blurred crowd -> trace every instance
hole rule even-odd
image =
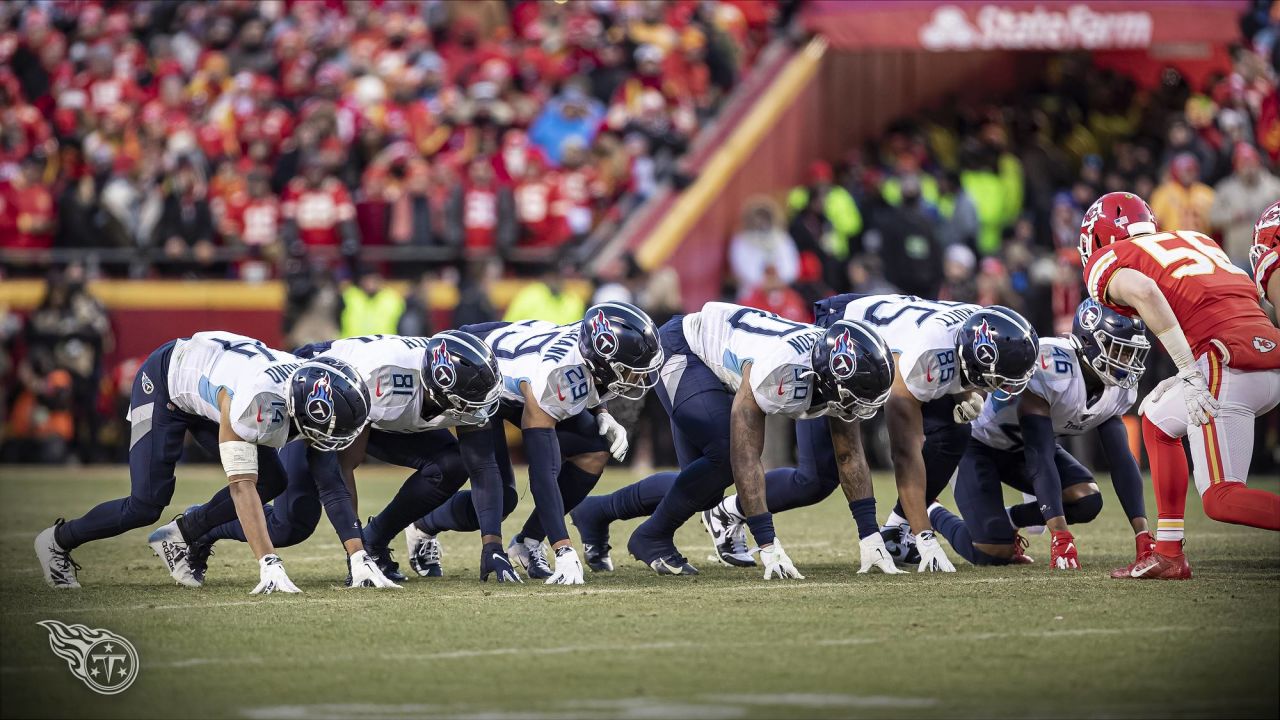
[[[262,278],[280,275],[287,259],[307,256],[348,271],[374,246],[401,248],[401,256],[430,264],[493,256],[557,257],[604,223],[618,220],[672,174],[696,127],[711,117],[794,3],[730,1],[526,2],[497,0],[384,2],[131,2],[48,0],[0,3],[0,251],[30,250],[32,272],[43,272],[42,250],[98,249],[107,275]],[[19,273],[19,254],[8,253],[6,264]]]

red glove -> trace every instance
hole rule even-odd
[[[1050,568],[1055,569],[1079,569],[1080,567],[1073,535],[1068,531],[1054,531],[1052,534]]]

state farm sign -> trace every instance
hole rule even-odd
[[[1154,24],[1151,13],[1142,10],[1120,11],[1096,10],[1085,4],[1074,5],[1061,9],[1014,7],[991,4],[966,8],[950,5],[937,7],[928,22],[919,28],[919,41],[926,50],[937,51],[996,49],[1017,50],[1045,50],[1116,48],[1145,48],[1151,44]]]

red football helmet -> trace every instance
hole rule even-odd
[[[1158,232],[1157,220],[1146,202],[1136,195],[1125,192],[1111,192],[1099,198],[1084,215],[1079,238],[1079,248],[1082,264],[1087,264],[1092,253],[1114,242],[1145,234]]]
[[[1280,200],[1268,207],[1261,215],[1254,228],[1254,243],[1250,250],[1251,264],[1256,268],[1259,259],[1270,250],[1280,246]]]

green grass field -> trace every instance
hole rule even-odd
[[[696,578],[661,578],[615,551],[616,573],[590,575],[582,588],[478,583],[478,537],[444,536],[447,578],[411,579],[402,591],[343,590],[343,558],[326,519],[310,542],[281,551],[292,577],[305,592],[299,596],[250,597],[258,571],[245,545],[219,544],[205,589],[189,590],[172,583],[138,531],[76,550],[84,589],[54,593],[42,583],[32,550],[32,536],[58,516],[76,516],[96,502],[128,493],[125,468],[38,470],[0,466],[3,623],[0,662],[3,716],[322,718],[375,717],[559,718],[972,717],[1276,717],[1280,708],[1280,535],[1209,522],[1194,498],[1189,501],[1188,550],[1197,578],[1181,583],[1112,581],[1105,572],[1132,559],[1132,539],[1108,485],[1103,517],[1077,531],[1084,571],[1067,574],[1047,571],[1047,537],[1031,538],[1036,565],[988,570],[960,563],[956,575],[858,576],[851,518],[839,499],[777,517],[778,533],[807,580],[785,583],[704,561],[710,545],[697,521],[685,525],[677,540],[704,573]],[[133,641],[142,661],[137,683],[118,696],[97,696],[84,687],[52,653],[40,619],[107,628]],[[206,498],[220,481],[212,468],[181,468],[173,510]],[[403,472],[372,467],[361,476],[362,513],[376,510],[394,491]],[[878,481],[882,517],[893,495],[890,477]],[[601,482],[604,491],[632,479],[615,470]],[[632,522],[615,527],[614,545],[623,546]],[[1257,483],[1275,492],[1275,479]]]

